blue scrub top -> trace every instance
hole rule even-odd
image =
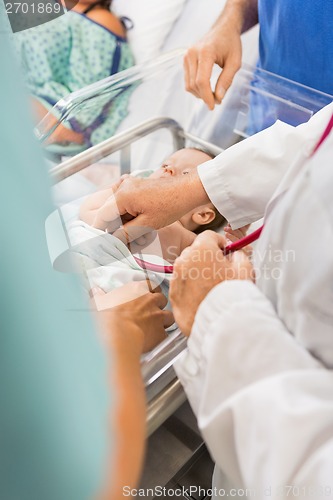
[[[265,70],[314,89],[333,95],[333,60],[330,56],[333,49],[333,2],[321,0],[258,0],[258,7],[260,28],[259,45],[259,56],[258,67]],[[247,133],[251,135],[270,126],[278,119],[286,122],[294,126],[299,124],[300,115],[297,110],[293,111],[282,103],[267,96],[265,85],[254,77],[253,86],[260,88],[263,84],[263,92],[251,92],[251,101],[250,118]],[[295,97],[299,98],[304,91],[297,87],[293,89],[286,85],[285,92],[290,91],[290,101]],[[325,101],[320,100],[317,107],[324,105]],[[328,96],[327,103],[331,102]]]
[[[0,55],[1,67],[0,90],[0,219],[1,235],[0,260],[0,498],[4,500],[80,500],[93,498],[100,487],[105,476],[106,456],[110,451],[109,421],[110,403],[108,397],[106,359],[97,341],[88,306],[81,295],[79,284],[74,275],[57,273],[50,265],[45,237],[44,222],[53,209],[50,199],[50,188],[46,168],[32,133],[32,123],[27,111],[27,99],[20,84],[21,78],[14,66],[10,42],[11,34],[3,3],[0,1]]]
[[[266,70],[329,94],[333,94],[333,2],[329,0],[259,0],[258,4],[260,28],[260,36],[259,47],[260,53],[259,66]]]

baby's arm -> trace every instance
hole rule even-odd
[[[97,211],[107,200],[109,198],[113,195],[113,191],[112,187],[99,191],[87,197],[80,207],[80,214],[79,212],[80,219],[90,225],[93,225]]]

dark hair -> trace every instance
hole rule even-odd
[[[102,8],[104,8],[108,10],[110,10],[112,2],[112,0],[101,0],[100,4]]]
[[[201,152],[207,155],[212,159],[214,159],[216,155],[212,153],[207,149],[195,147],[189,147],[185,149],[190,149]]]
[[[210,222],[204,225],[200,225],[195,231],[194,229],[194,233],[198,235],[204,231],[208,230],[217,231],[222,228],[227,224],[227,220],[225,218],[216,208],[217,207],[213,207],[213,209],[215,213],[215,218]]]

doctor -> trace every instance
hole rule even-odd
[[[241,65],[242,55],[241,33],[249,29],[259,22],[260,27],[258,67],[326,93],[332,94],[333,90],[332,76],[333,72],[333,62],[326,55],[332,51],[333,7],[332,2],[305,0],[227,0],[220,16],[207,34],[187,51],[184,62],[186,88],[196,96],[202,98],[210,109],[213,109],[216,103],[220,103],[232,82],[235,74]],[[210,79],[214,63],[223,68],[213,92]]]
[[[224,488],[231,497],[244,497],[246,489],[255,491],[256,498],[333,498],[333,307],[333,230],[333,172],[332,168],[333,131],[312,156],[314,149],[332,117],[333,104],[318,112],[308,123],[294,128],[280,122],[228,150],[215,159],[198,167],[198,171],[183,178],[171,178],[155,184],[154,180],[125,179],[114,196],[101,210],[98,223],[112,229],[116,203],[121,214],[129,214],[135,218],[126,225],[129,232],[134,225],[160,227],[174,220],[198,203],[204,203],[209,198],[236,229],[263,216],[266,209],[265,227],[256,249],[254,263],[256,282],[252,282],[252,266],[242,251],[227,259],[222,257],[223,238],[211,233],[204,233],[176,260],[174,280],[171,287],[171,298],[176,319],[185,334],[190,336],[187,350],[175,366],[197,417],[201,431],[217,465],[214,480],[216,497],[225,496],[219,489]]]
[[[46,168],[31,133],[32,123],[26,109],[27,103],[14,62],[10,44],[12,36],[4,5],[0,2],[0,56],[2,71],[0,82],[0,141],[1,163],[0,204],[1,245],[0,332],[1,360],[0,369],[0,499],[5,500],[117,500],[124,498],[123,487],[136,487],[143,462],[145,433],[145,396],[140,367],[140,357],[144,344],[143,332],[148,328],[161,339],[165,337],[164,326],[173,322],[170,312],[161,311],[167,301],[161,293],[148,293],[141,282],[122,288],[122,292],[131,303],[130,311],[117,303],[111,294],[95,295],[99,320],[107,339],[105,349],[101,348],[89,306],[83,299],[78,281],[74,275],[54,272],[50,263],[45,238],[45,220],[53,210]]]

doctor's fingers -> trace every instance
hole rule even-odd
[[[160,292],[154,292],[149,294],[149,300],[157,306],[158,308],[162,310],[163,309],[167,306],[168,300],[164,294]]]
[[[166,296],[161,292],[161,287],[157,286],[149,293],[145,295],[146,299],[149,303],[150,306],[158,308],[160,310],[163,321],[165,327],[170,326],[174,321],[172,312],[164,309],[168,305],[168,300]]]
[[[215,62],[215,58],[213,54],[209,51],[202,49],[198,59],[198,66],[196,80],[196,90],[197,92],[206,104],[210,110],[213,110],[215,106],[215,97],[213,91],[211,87],[210,79],[212,74],[213,68]]]
[[[232,275],[231,279],[246,280],[250,280],[255,282],[255,270],[250,259],[250,257],[247,250],[243,249],[233,253],[229,258],[231,258],[231,263]],[[225,277],[229,280],[228,276]]]
[[[159,292],[150,293],[145,296],[145,300],[147,301],[146,311],[149,312],[149,317],[154,321],[154,316],[160,321],[164,328],[171,326],[174,322],[174,317],[172,312],[164,309],[169,301],[165,296],[165,295]]]
[[[223,255],[223,249],[226,244],[226,238],[223,236],[218,234],[213,231],[205,231],[197,236],[192,245],[184,249],[179,257],[174,261],[174,277],[186,277],[186,271],[192,267],[198,267],[208,263],[212,263],[217,260],[220,262],[228,258]]]
[[[125,174],[117,183],[112,186],[113,193],[97,211],[93,226],[103,230],[107,229],[108,231],[112,233],[122,225],[136,217],[140,212],[140,204],[133,202],[133,200],[141,199],[137,196],[135,196],[138,180],[137,179]]]
[[[128,222],[126,222],[126,217],[122,216],[121,218],[125,224],[116,229],[112,234],[121,241],[127,246],[131,253],[139,253],[143,251],[147,246],[152,244],[156,239],[156,253],[159,254],[161,253],[160,247],[158,241],[158,233],[153,228],[143,225],[144,216],[139,216],[135,218]]]
[[[160,313],[162,313],[162,316],[164,328],[167,328],[171,326],[175,321],[174,316],[172,312],[168,310],[164,310]]]
[[[97,211],[92,226],[101,230],[107,230],[111,233],[122,225],[122,221],[121,216],[125,216],[126,212],[121,214],[114,195],[111,195]]]
[[[196,90],[197,62],[197,53],[194,48],[190,48],[185,55],[183,63],[184,73],[185,87],[188,92],[192,93],[195,97],[200,98],[199,94]]]
[[[225,95],[226,92],[231,85],[233,81],[234,77],[236,73],[239,69],[241,64],[239,59],[230,57],[226,59],[226,60],[222,71],[219,76],[215,86],[214,95],[216,103],[220,104]]]
[[[144,341],[142,351],[146,352],[150,351],[160,343],[167,338],[167,334],[165,330],[174,323],[174,319],[173,314],[169,311],[162,311],[159,309],[152,312],[144,325],[142,325],[142,329]]]
[[[131,176],[128,174],[123,174],[119,179],[119,180],[111,185],[111,188],[114,193],[115,193],[125,179],[129,178]]]
[[[223,250],[227,243],[226,237],[225,236],[210,230],[208,230],[199,234],[195,239],[192,245],[193,249],[202,248],[215,248],[221,250]]]
[[[216,59],[213,52],[208,48],[199,46],[190,48],[185,56],[185,68],[188,70],[187,89],[195,95],[203,100],[211,110],[214,109],[215,101],[213,92],[211,88],[210,81],[214,64]]]

